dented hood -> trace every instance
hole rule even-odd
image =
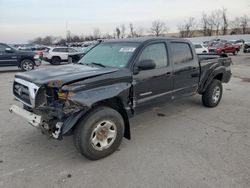
[[[108,74],[119,70],[118,68],[114,68],[108,67],[104,68],[95,66],[88,66],[77,64],[69,64],[71,65],[66,65],[58,66],[43,68],[28,72],[19,73],[14,77],[19,78],[39,85],[46,84],[47,84],[52,81],[60,81],[60,84],[64,84],[72,82],[79,80],[82,80],[87,78],[99,76],[104,74]]]

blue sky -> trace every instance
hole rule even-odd
[[[99,28],[103,34],[108,33],[112,34],[115,27],[123,24],[128,25],[131,21],[137,27],[150,27],[152,21],[158,19],[165,22],[173,33],[177,30],[176,26],[182,22],[190,16],[195,17],[199,22],[202,12],[210,13],[213,9],[224,7],[227,9],[229,17],[239,16],[246,14],[250,17],[250,0],[209,0],[205,1],[197,0],[114,0],[0,0],[0,41],[9,43],[18,42],[25,42],[35,37],[48,35],[65,36],[66,30],[66,24],[73,34],[91,34],[94,28]]]

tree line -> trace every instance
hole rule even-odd
[[[177,25],[178,33],[172,34],[168,33],[169,29],[166,23],[159,20],[153,21],[150,28],[140,27],[135,27],[133,23],[128,24],[127,26],[124,24],[115,27],[112,34],[108,33],[101,33],[101,30],[98,28],[94,28],[92,34],[88,35],[77,35],[73,34],[68,30],[65,37],[56,37],[52,36],[38,37],[29,42],[32,43],[47,45],[56,44],[54,43],[61,44],[74,43],[88,41],[93,41],[98,39],[129,38],[133,37],[150,36],[162,36],[171,35],[176,37],[187,38],[198,36],[214,36],[232,34],[250,34],[250,30],[249,26],[250,20],[248,16],[244,15],[239,17],[235,17],[233,20],[229,20],[227,12],[228,11],[224,8],[212,11],[210,14],[202,13],[201,18],[190,17],[181,23]]]
[[[235,17],[233,20],[229,20],[227,12],[228,11],[224,8],[220,9],[218,9],[211,12],[211,14],[202,13],[201,19],[197,21],[194,17],[190,17],[181,24],[178,25],[179,37],[183,37],[188,38],[198,36],[213,36],[224,35],[231,34],[229,35],[240,34],[250,34],[250,30],[249,25],[250,20],[248,16],[244,15],[239,17]]]

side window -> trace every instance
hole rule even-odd
[[[76,50],[72,48],[68,48],[68,52],[72,53],[73,52],[78,52]]]
[[[53,52],[62,52],[61,49],[62,48],[55,48],[54,47]]]
[[[53,49],[53,52],[60,52],[65,53],[63,52],[68,52],[67,48],[57,48]]]
[[[193,59],[193,55],[191,51],[191,49],[188,43],[174,42],[170,44],[172,45],[171,46],[173,58],[173,63],[176,64],[188,63]]]
[[[156,64],[156,68],[160,68],[165,67],[168,65],[168,61],[167,56],[166,47],[164,43],[158,43],[156,44],[152,44],[144,48],[140,56],[139,61],[144,60],[150,59],[154,61]]]

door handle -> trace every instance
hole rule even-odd
[[[167,77],[171,76],[171,72],[167,72],[166,75]]]
[[[197,67],[192,67],[192,70],[197,70]]]

